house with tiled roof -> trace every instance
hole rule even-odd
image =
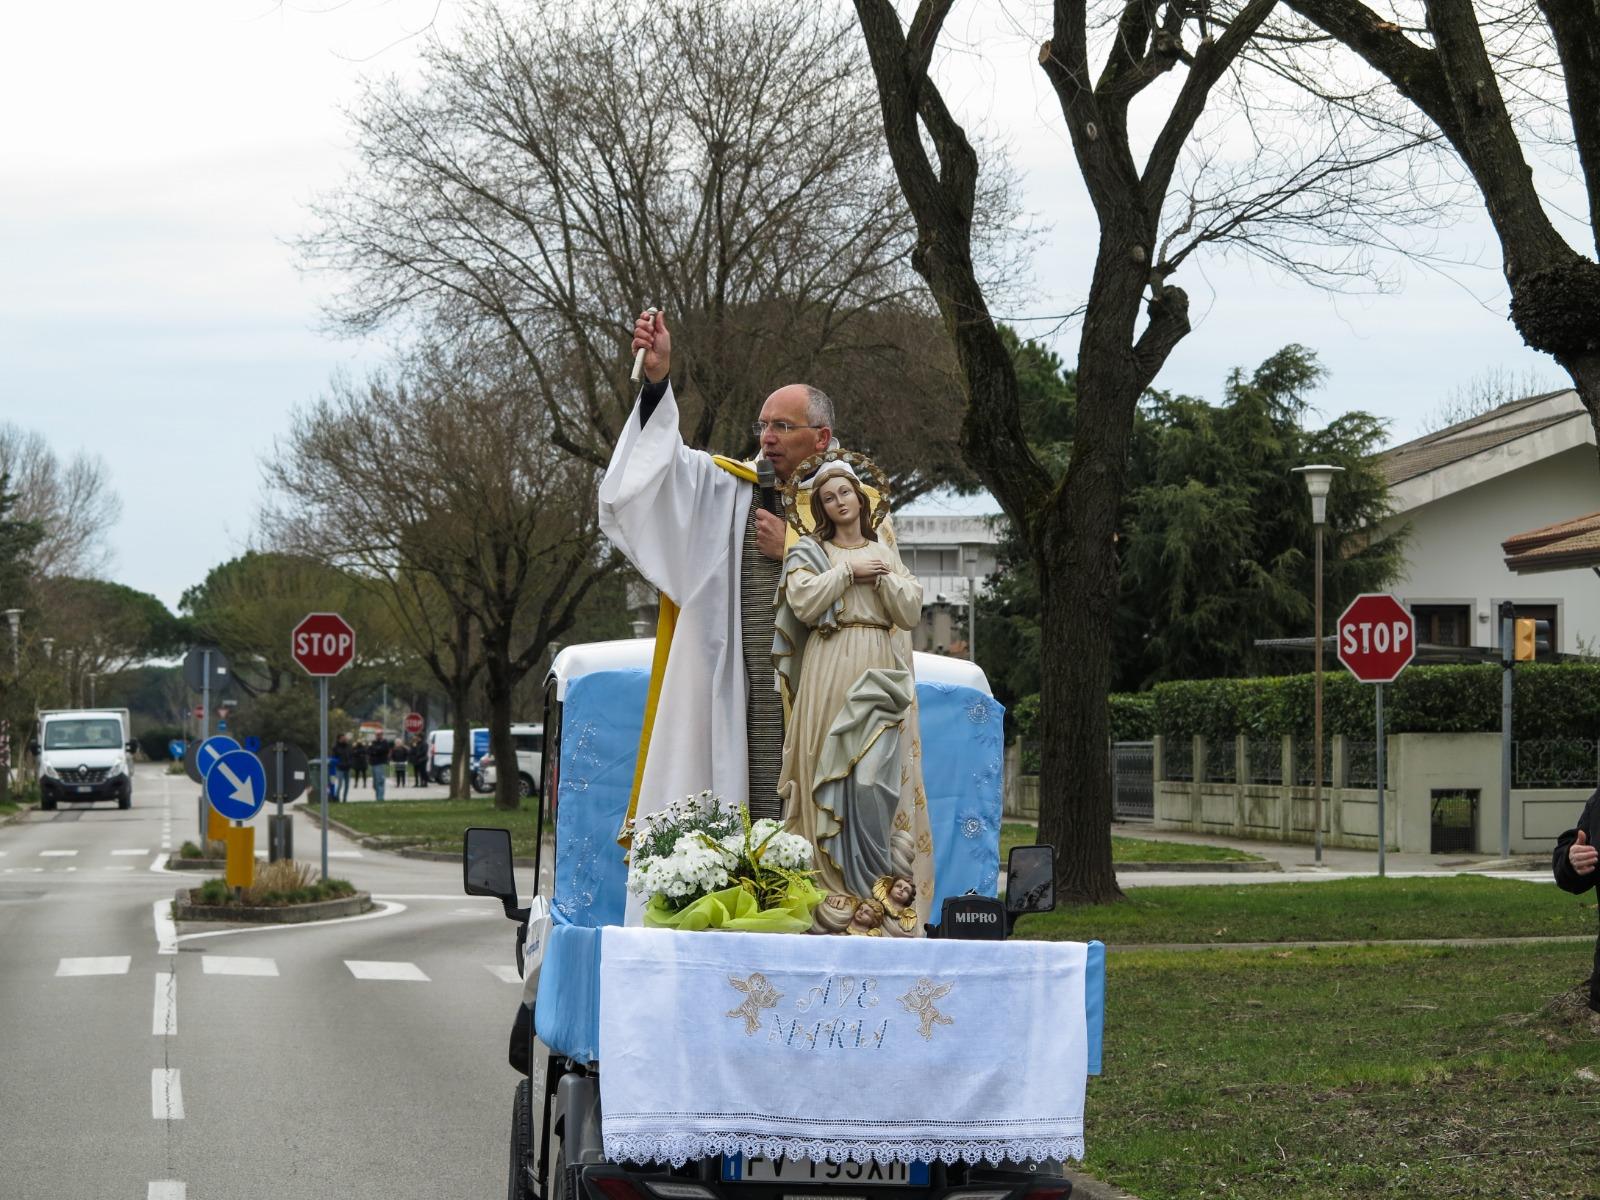
[[[1527,397],[1386,451],[1378,460],[1390,487],[1394,511],[1388,523],[1412,527],[1404,575],[1390,587],[1417,617],[1419,641],[1433,645],[1492,648],[1498,646],[1499,622],[1493,617],[1502,601],[1513,600],[1520,615],[1550,621],[1555,648],[1565,654],[1600,648],[1600,580],[1584,561],[1560,555],[1600,536],[1600,466],[1592,421],[1574,391],[1568,390]],[[1527,571],[1510,563],[1518,555],[1534,554],[1538,567]]]

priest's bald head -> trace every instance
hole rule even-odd
[[[780,481],[787,482],[794,470],[807,458],[828,448],[832,437],[834,414],[832,400],[819,389],[803,384],[791,384],[774,391],[765,400],[754,428],[760,440],[760,455],[771,462]]]

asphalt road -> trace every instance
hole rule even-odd
[[[513,1074],[505,1063],[506,1041],[520,989],[514,966],[514,928],[494,901],[461,895],[459,866],[366,852],[331,834],[331,869],[381,900],[381,912],[352,920],[279,928],[172,925],[161,917],[174,892],[201,876],[165,870],[165,855],[195,833],[195,786],[142,767],[130,812],[105,805],[32,814],[0,832],[0,1200],[272,1198],[380,1197],[386,1200],[503,1195]],[[296,829],[297,857],[316,862],[320,847],[316,827],[302,820]]]

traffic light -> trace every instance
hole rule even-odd
[[[1552,653],[1551,632],[1551,622],[1547,620],[1518,617],[1515,621],[1514,638],[1514,660],[1520,662],[1533,661],[1541,657],[1547,657]]]

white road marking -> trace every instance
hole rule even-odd
[[[75,849],[69,850],[47,850],[39,852],[41,857],[72,857],[77,855],[79,851]]]
[[[194,939],[250,934],[269,930],[280,931],[308,931],[334,924],[367,921],[397,915],[407,910],[405,905],[375,900],[375,911],[349,917],[328,919],[315,922],[284,923],[200,932],[178,936],[177,942],[187,942]]]
[[[171,914],[172,901],[164,899],[155,901],[153,907],[153,917],[155,930],[158,941],[158,953],[164,955],[177,953],[177,938],[176,926]]]
[[[207,975],[229,975],[275,977],[279,975],[275,959],[268,957],[252,957],[208,956],[203,961],[203,973]]]
[[[522,978],[518,973],[516,968],[512,965],[500,964],[491,965],[485,964],[487,970],[497,978],[504,982],[519,984],[523,982]]]
[[[0,874],[29,873],[43,873],[45,868],[39,867],[18,867],[16,868],[5,868]]]
[[[177,1032],[177,983],[175,974],[168,971],[157,973],[154,977],[155,982],[152,1032],[153,1036],[175,1036]]]
[[[109,975],[119,975],[128,973],[131,961],[131,956],[108,956],[104,957],[73,957],[60,959],[55,977]]]
[[[363,857],[363,852],[358,850],[343,850],[335,851],[329,850],[328,858],[353,859]]]
[[[148,1186],[147,1200],[187,1200],[186,1183],[178,1181],[151,1181]]]
[[[167,869],[166,864],[171,855],[165,853],[160,853],[152,862],[148,869],[152,872],[165,872]]]
[[[125,848],[123,849],[115,849],[111,851],[112,856],[142,856],[150,852],[145,848]]]
[[[345,964],[355,978],[363,980],[404,981],[430,982],[429,977],[413,963],[379,961],[345,960]]]
[[[152,1116],[156,1119],[179,1120],[185,1117],[181,1087],[180,1072],[175,1068],[156,1068],[152,1070],[151,1089]]]

